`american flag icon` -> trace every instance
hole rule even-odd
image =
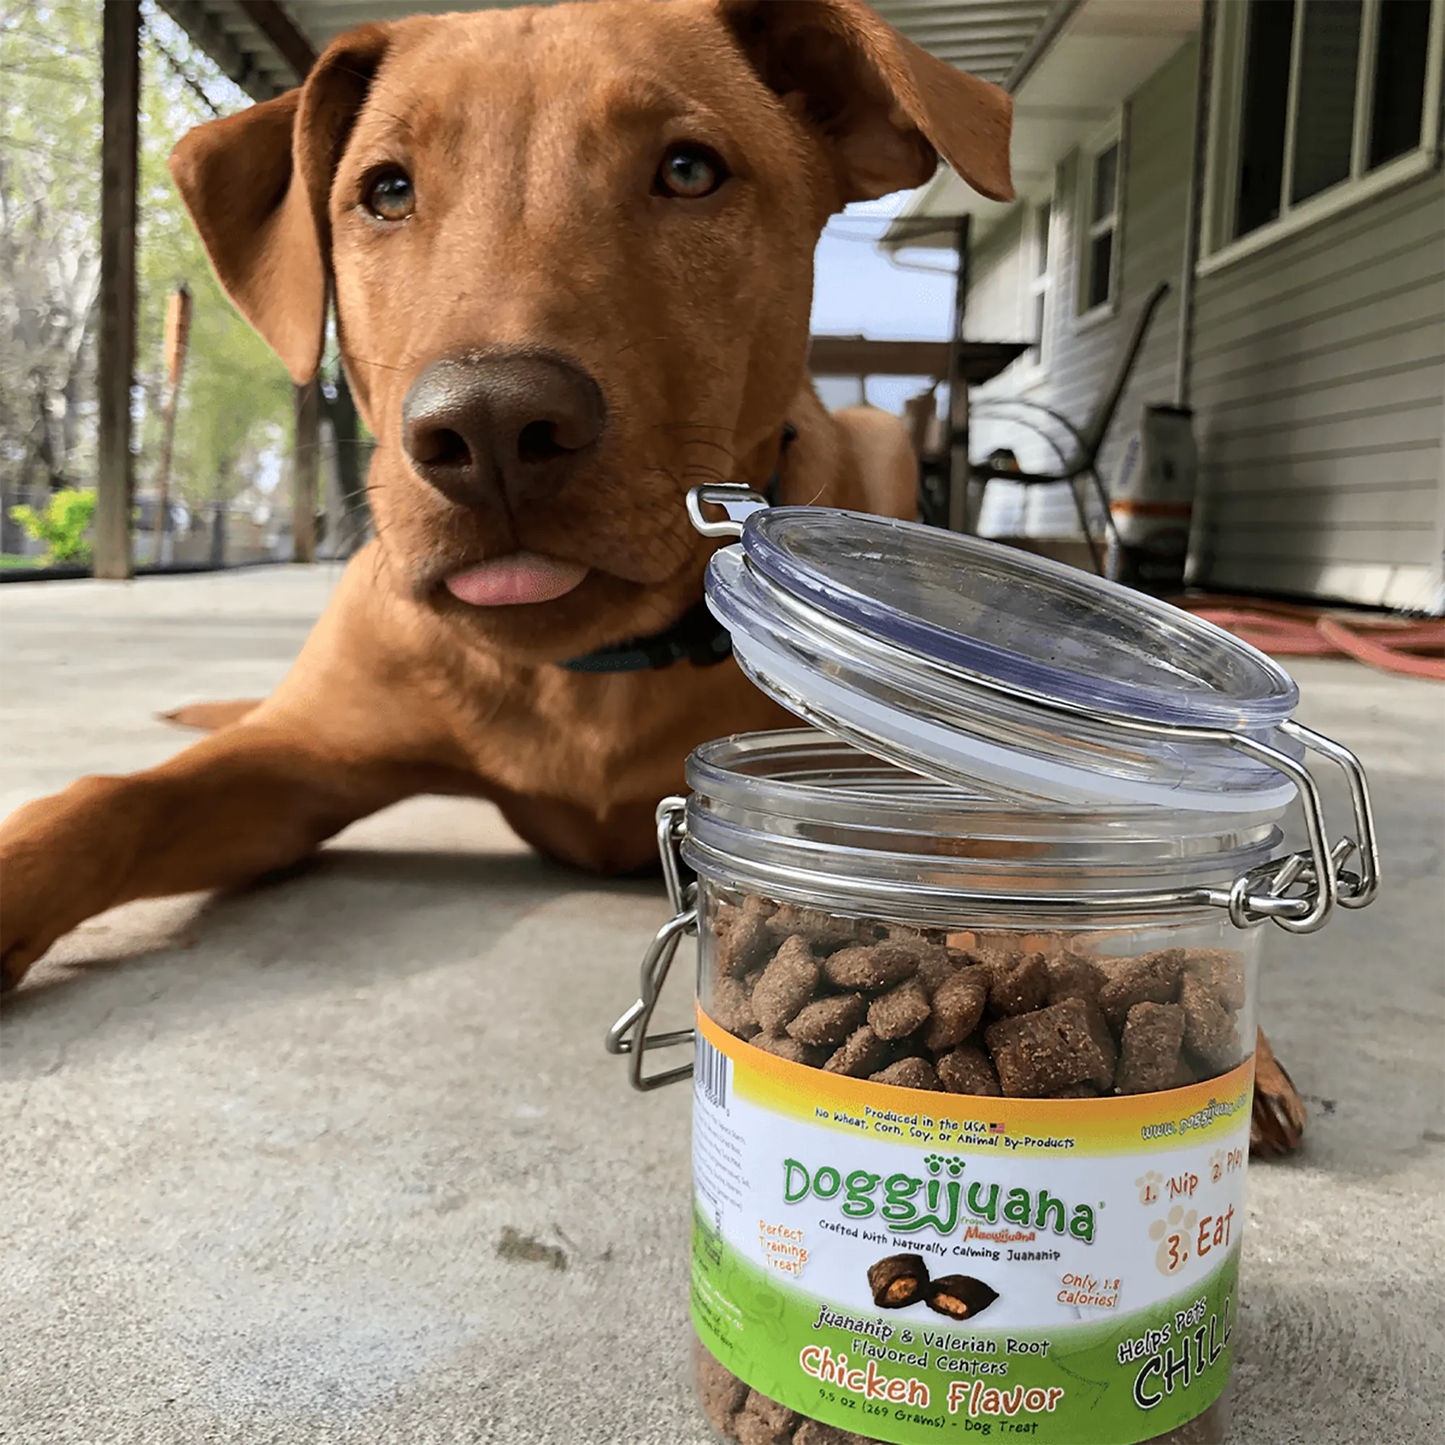
[[[1007,1132],[1005,1124],[1000,1122],[990,1122],[989,1129],[990,1134],[1004,1134]]]

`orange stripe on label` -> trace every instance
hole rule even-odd
[[[1134,1155],[1212,1140],[1248,1126],[1254,1061],[1252,1056],[1225,1076],[1165,1092],[1081,1100],[995,1098],[908,1089],[829,1073],[780,1058],[726,1033],[697,1006],[697,1030],[713,1047],[733,1060],[733,1087],[738,1096],[761,1108],[841,1132],[891,1135],[903,1142],[935,1147],[1033,1155],[1062,1152],[1097,1155]]]

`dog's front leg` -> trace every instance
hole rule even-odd
[[[0,826],[0,985],[12,988],[53,942],[88,917],[122,902],[239,884],[299,860],[352,821],[419,791],[468,792],[467,778],[447,766],[367,756],[363,750],[345,750],[279,724],[238,725],[190,747],[158,767],[130,775],[83,777],[64,791],[21,807]]]

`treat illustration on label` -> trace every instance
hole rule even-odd
[[[999,1298],[998,1292],[981,1280],[960,1274],[931,1279],[926,1262],[921,1255],[904,1253],[881,1258],[867,1269],[867,1281],[875,1305],[882,1309],[895,1310],[921,1303],[955,1321],[974,1318]]]
[[[922,1256],[915,1254],[897,1254],[879,1260],[867,1269],[867,1280],[875,1305],[883,1309],[900,1309],[923,1300],[929,1284],[929,1272]]]
[[[927,1290],[926,1303],[931,1309],[954,1320],[960,1321],[976,1317],[999,1298],[998,1292],[978,1279],[962,1275],[950,1275],[933,1281]]]

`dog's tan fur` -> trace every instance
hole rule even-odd
[[[805,377],[813,249],[826,218],[847,202],[922,183],[941,153],[984,193],[1008,196],[1008,98],[904,41],[857,0],[600,0],[594,4],[409,19],[344,35],[321,57],[303,89],[192,132],[175,152],[172,169],[226,290],[301,381],[318,368],[329,288],[334,289],[343,359],[361,411],[380,440],[369,483],[378,537],[354,559],[289,676],[266,702],[181,715],[223,727],[159,767],[125,777],[90,777],[16,812],[1,829],[3,972],[11,985],[61,935],[92,914],[130,899],[236,884],[300,858],[353,820],[419,791],[491,798],[522,837],[548,854],[597,871],[633,870],[650,859],[654,803],[680,786],[685,755],[706,738],[786,721],[731,663],[607,676],[561,670],[558,660],[665,627],[698,601],[710,545],[688,527],[683,493],[700,480],[763,483],[779,467],[781,500],[912,515],[916,471],[901,423],[867,410],[828,416]],[[546,507],[457,506],[409,466],[398,435],[402,397],[429,360],[501,346],[560,353],[597,380],[609,419],[595,456]],[[472,609],[445,591],[445,577],[520,548],[586,566],[586,580],[557,601]],[[705,200],[657,196],[649,184],[667,145],[701,141],[724,157],[734,178]],[[416,183],[417,213],[402,226],[380,227],[357,204],[380,162],[404,163]]]

